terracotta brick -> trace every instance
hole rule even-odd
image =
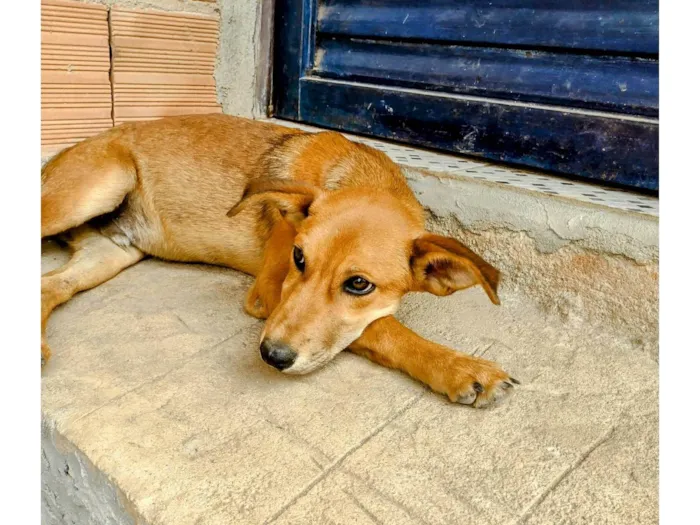
[[[42,117],[41,133],[42,155],[48,155],[112,126],[111,87],[109,78],[110,62],[107,10],[105,6],[62,0],[41,0],[41,81],[42,97],[41,101]]]
[[[109,12],[105,6],[65,0],[42,0],[42,154],[47,155],[117,124],[138,120],[150,120],[166,116],[185,114],[220,113],[222,108],[217,102],[215,81],[213,76],[219,37],[219,21],[217,17],[193,14],[136,10],[113,6]],[[113,47],[110,63],[110,38]],[[111,16],[111,36],[108,20]]]
[[[221,113],[221,108],[217,101],[214,77],[219,28],[218,18],[192,14],[143,11],[113,7],[110,14],[111,18],[113,69],[114,111],[115,124],[136,120],[184,114],[207,113]]]

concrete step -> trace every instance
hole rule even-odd
[[[43,523],[183,525],[280,523],[299,524],[352,523],[431,524],[657,523],[658,519],[658,408],[657,325],[658,219],[651,213],[640,213],[468,177],[407,166],[405,175],[429,212],[431,229],[457,236],[503,271],[502,306],[494,307],[480,290],[473,289],[440,299],[424,294],[408,296],[398,316],[421,335],[466,352],[496,360],[523,383],[505,404],[483,411],[452,404],[404,375],[344,352],[326,368],[309,376],[287,377],[262,364],[257,348],[261,323],[245,315],[241,306],[250,278],[229,269],[146,260],[56,310],[48,325],[48,338],[54,352],[42,379],[43,444]],[[43,272],[64,263],[68,255],[49,241],[42,245]]]

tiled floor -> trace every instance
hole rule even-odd
[[[434,152],[386,141],[367,138],[349,134],[344,134],[349,139],[369,145],[384,152],[396,162],[406,166],[446,173],[452,176],[460,176],[509,185],[528,190],[567,197],[586,202],[655,216],[659,216],[659,203],[658,198],[631,191],[617,189],[523,169],[492,163],[482,160]],[[275,119],[275,123],[312,130],[319,130],[312,127]]]

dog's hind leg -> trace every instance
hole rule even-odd
[[[42,238],[60,233],[81,225],[93,218],[113,211],[120,205],[129,192],[135,188],[137,179],[134,161],[126,149],[117,144],[103,141],[87,141],[65,151],[50,160],[41,172],[41,234]]]
[[[144,256],[143,252],[133,246],[121,247],[108,238],[89,226],[83,225],[70,231],[66,236],[66,241],[73,252],[70,261],[63,266],[42,276],[41,285],[41,320],[42,340],[41,349],[43,365],[50,356],[50,350],[46,342],[45,329],[50,313],[59,305],[67,301],[78,292],[90,289],[116,276],[119,272],[141,260]]]

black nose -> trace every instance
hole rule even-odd
[[[283,343],[266,339],[261,342],[260,349],[262,358],[266,363],[280,370],[283,370],[292,366],[297,356],[296,352],[287,345]]]

